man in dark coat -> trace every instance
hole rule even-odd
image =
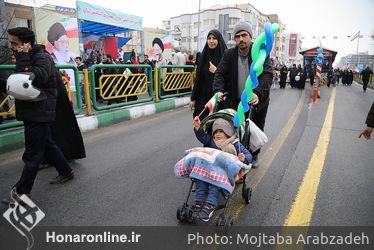
[[[363,91],[366,92],[367,87],[371,76],[373,75],[373,71],[371,70],[369,66],[368,66],[361,72],[363,84]]]
[[[374,101],[367,116],[366,123],[367,127],[360,133],[359,138],[363,135],[366,139],[370,139],[371,137],[371,133],[373,132],[374,124]]]
[[[15,100],[16,104],[16,119],[24,122],[25,146],[25,151],[22,158],[25,164],[20,180],[14,185],[14,191],[18,194],[30,194],[32,188],[38,171],[38,166],[42,161],[45,154],[49,162],[55,166],[59,175],[50,181],[51,184],[57,184],[64,183],[74,177],[72,170],[60,150],[51,138],[50,125],[55,119],[56,95],[56,71],[53,60],[49,54],[45,52],[44,46],[39,45],[35,45],[35,36],[32,30],[22,27],[11,29],[8,30],[10,44],[16,59],[16,68],[15,72],[32,72],[35,76],[32,84],[42,91],[37,99],[32,101]],[[3,203],[10,203],[10,200],[4,200]]]
[[[252,48],[252,33],[250,24],[247,22],[240,22],[235,26],[233,34],[235,35],[236,47],[226,50],[221,61],[218,65],[214,79],[213,88],[213,92],[217,92],[221,101],[223,93],[227,92],[228,94],[224,104],[225,108],[232,108],[236,110],[239,103],[241,94],[245,87],[245,83],[249,73],[250,66],[252,62],[251,50]],[[257,88],[253,90],[254,94],[250,104],[255,106],[251,119],[262,131],[264,129],[265,121],[270,99],[269,96],[270,88],[273,77],[273,68],[269,57],[267,57],[264,63],[262,74],[258,76],[259,84]],[[259,150],[253,152],[253,166],[257,168]]]

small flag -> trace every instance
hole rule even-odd
[[[358,31],[358,33],[356,35],[351,38],[351,42],[352,41],[359,37],[360,35],[360,31]]]
[[[209,102],[205,104],[205,108],[208,108],[209,110],[209,114],[211,114],[216,108],[218,101],[218,93],[214,93],[216,94],[208,101]]]

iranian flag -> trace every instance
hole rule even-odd
[[[358,32],[355,36],[351,38],[351,41],[355,40],[355,39],[360,37],[360,31],[358,31]]]
[[[205,104],[205,108],[208,108],[209,110],[209,114],[211,114],[216,108],[218,101],[218,93],[216,93],[209,101],[209,102]]]

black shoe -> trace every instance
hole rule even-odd
[[[209,221],[209,220],[213,214],[215,210],[215,206],[212,205],[208,203],[206,203],[199,213],[199,219],[206,222]]]
[[[259,164],[258,163],[259,159],[258,161],[258,157],[253,157],[252,168],[255,168],[253,169],[258,168]]]
[[[242,178],[238,179],[235,183],[235,185],[238,185],[243,184],[244,180],[245,179]]]
[[[198,201],[196,201],[194,205],[192,207],[192,212],[198,214],[199,214],[199,213],[203,207],[204,206],[204,202]]]
[[[74,174],[72,170],[69,174],[65,175],[59,175],[54,178],[51,181],[50,179],[50,184],[63,184],[70,180],[74,178]]]
[[[13,204],[16,202],[11,198],[10,197],[8,198],[2,199],[1,202],[2,203],[6,205]],[[19,198],[17,196],[16,200],[20,205],[24,206],[26,205],[25,202],[24,202]],[[30,194],[24,194],[27,196],[30,198]],[[22,194],[18,194],[18,196],[22,196]]]

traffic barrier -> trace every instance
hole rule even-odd
[[[89,70],[89,79],[91,88],[92,102],[94,109],[98,111],[127,106],[134,104],[150,102],[153,101],[153,87],[151,83],[153,83],[152,69],[150,65],[139,65],[117,64],[119,65],[111,64],[94,64]],[[102,69],[120,69],[124,70],[124,73],[118,74],[102,74],[98,77]],[[126,73],[125,69],[133,69],[131,68],[142,69],[148,69],[149,77],[144,73]],[[100,101],[115,101],[117,104],[110,104],[105,106],[101,106],[97,103]]]
[[[183,96],[191,94],[193,84],[195,80],[196,75],[194,71],[194,66],[190,65],[166,65],[164,66],[159,66],[157,69],[157,74],[155,86],[157,85],[156,89],[155,87],[157,97],[156,102],[160,99]],[[192,72],[167,72],[166,73],[167,69],[192,69]]]

